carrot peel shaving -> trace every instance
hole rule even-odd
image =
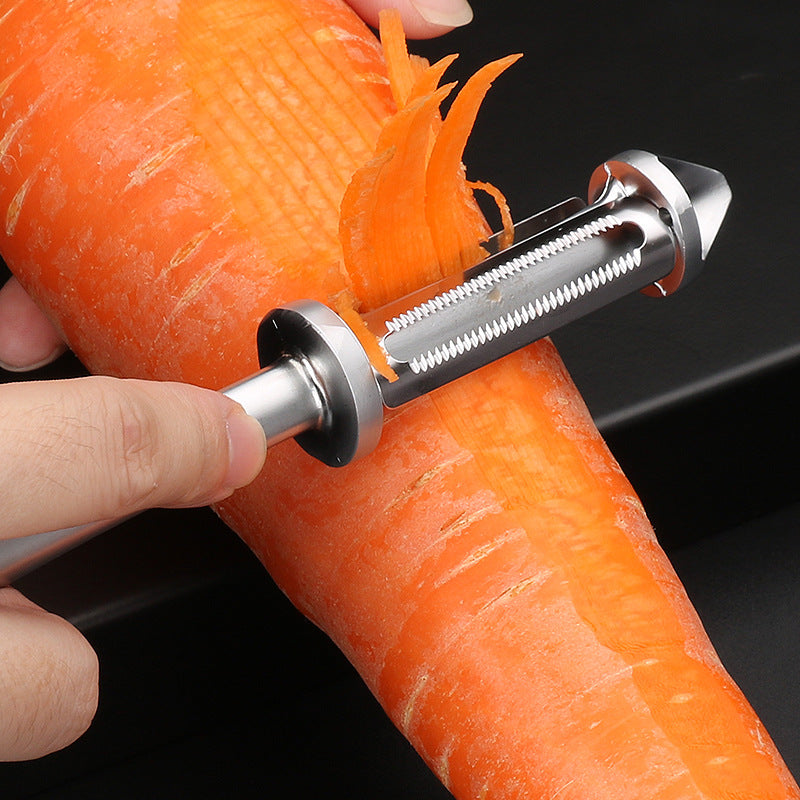
[[[450,56],[416,73],[411,64],[397,10],[381,12],[381,37],[398,113],[386,124],[378,139],[375,158],[355,173],[342,200],[340,230],[344,267],[354,293],[363,308],[374,308],[479,261],[485,254],[478,243],[491,233],[473,195],[476,188],[487,192],[497,201],[507,235],[512,226],[507,204],[500,192],[489,184],[468,182],[461,160],[466,142],[482,101],[493,80],[518,59],[516,55],[495,61],[478,71],[457,95],[444,121],[441,116],[440,105],[453,88],[453,83],[437,88],[444,73],[456,57]]]

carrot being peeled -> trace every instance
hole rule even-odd
[[[594,428],[551,343],[542,342],[391,414],[379,450],[342,471],[313,462],[291,442],[274,448],[264,475],[218,510],[252,547],[293,602],[338,643],[401,730],[458,798],[554,798],[561,800],[798,798],[800,793],[759,721],[719,663],[633,492]],[[443,121],[438,115],[440,67],[393,68],[404,97],[395,99],[379,44],[346,7],[333,0],[195,0],[156,5],[142,0],[89,0],[83,3],[0,0],[0,127],[0,253],[51,314],[91,370],[222,386],[255,369],[254,334],[263,313],[281,302],[311,295],[327,302],[349,288],[364,309],[480,255],[479,241],[488,233],[460,160],[480,96],[507,63],[492,65],[463,87]],[[396,38],[385,47],[389,59],[404,58]],[[391,210],[393,192],[411,206]]]

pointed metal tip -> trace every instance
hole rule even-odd
[[[682,185],[688,196],[694,210],[700,234],[702,258],[705,259],[716,238],[732,199],[732,193],[726,178],[718,170],[673,158],[661,158],[662,163],[669,168]]]
[[[590,202],[597,200],[600,194],[622,192],[625,196],[636,195],[649,200],[665,212],[665,219],[669,219],[677,244],[675,267],[672,272],[659,282],[659,289],[666,294],[671,294],[698,274],[717,235],[731,200],[731,192],[725,177],[716,170],[681,160],[659,157],[649,152],[640,150],[628,150],[607,161],[596,170],[590,181]]]

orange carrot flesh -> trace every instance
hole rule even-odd
[[[444,124],[438,110],[455,85],[436,87],[453,58],[444,59],[416,74],[410,64],[398,15],[386,12],[381,15],[381,36],[385,46],[392,91],[399,111],[378,136],[375,157],[353,175],[342,201],[340,232],[345,267],[354,292],[366,309],[378,307],[477,262],[484,254],[478,243],[490,233],[472,194],[476,185],[467,182],[460,159],[481,102],[493,80],[518,58],[514,56],[489,64],[470,79],[455,100]],[[505,230],[511,234],[511,217],[502,194],[488,184],[478,184],[499,204]]]
[[[417,71],[409,55],[401,20],[398,14],[384,13],[380,16],[381,40],[384,49],[387,71],[392,94],[399,109],[403,108],[407,103],[417,80]]]
[[[412,87],[407,103],[412,102],[432,93],[437,89],[444,74],[457,58],[457,54],[452,54],[444,57],[435,63],[429,66],[423,71],[421,71]],[[384,17],[391,17],[391,15],[384,15]]]
[[[143,0],[46,5],[37,0],[0,0],[0,169],[0,253],[60,325],[91,370],[225,385],[255,368],[254,333],[263,313],[275,304],[307,295],[326,300],[349,288],[365,308],[478,256],[486,229],[460,161],[483,92],[509,62],[490,65],[462,89],[443,121],[437,108],[444,66],[408,61],[389,21],[388,68],[368,29],[334,0],[191,0],[157,6]],[[391,414],[381,446],[370,457],[338,471],[315,464],[292,443],[275,447],[264,475],[219,510],[252,547],[293,602],[337,641],[395,722],[457,797],[579,800],[797,798],[800,792],[751,709],[720,665],[669,563],[657,544],[636,497],[594,428],[551,344],[545,341]]]
[[[384,130],[391,144],[355,174],[343,198],[341,234],[345,265],[356,295],[370,307],[377,307],[411,292],[420,287],[419,274],[425,275],[429,282],[442,277],[433,239],[426,220],[425,176],[433,124],[441,102],[453,86],[445,86],[426,98],[399,112]],[[404,270],[397,269],[399,254],[409,254],[416,267]]]
[[[365,352],[372,367],[390,381],[398,380],[398,375],[389,363],[387,354],[381,347],[378,339],[373,331],[371,331],[355,307],[355,299],[349,291],[344,291],[332,299],[331,305],[338,315],[350,328],[357,337]]]
[[[479,211],[467,203],[472,191],[464,180],[461,161],[469,132],[474,124],[478,109],[493,80],[520,57],[510,56],[487,65],[473,75],[453,102],[433,150],[427,175],[428,209],[428,222],[431,228],[442,269],[448,275],[476,263],[484,254],[477,244],[473,231],[486,225]],[[473,214],[467,215],[465,211],[471,208]],[[489,231],[484,228],[484,235]]]

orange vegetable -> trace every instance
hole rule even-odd
[[[0,0],[0,252],[58,323],[86,365],[98,372],[187,380],[220,387],[255,369],[254,334],[262,313],[280,302],[310,295],[327,301],[348,289],[364,309],[480,256],[478,241],[487,232],[459,160],[481,96],[509,61],[488,66],[466,85],[442,121],[438,105],[450,88],[436,89],[446,63],[429,67],[406,56],[395,19],[385,21],[388,75],[381,48],[357,19],[335,0],[91,0],[82,3]],[[693,799],[798,798],[800,793],[754,713],[722,668],[626,480],[599,436],[550,343],[543,342],[391,414],[379,450],[342,471],[321,467],[290,442],[275,448],[262,479],[227,502],[219,512],[248,542],[296,605],[335,639],[403,732],[458,798]]]

